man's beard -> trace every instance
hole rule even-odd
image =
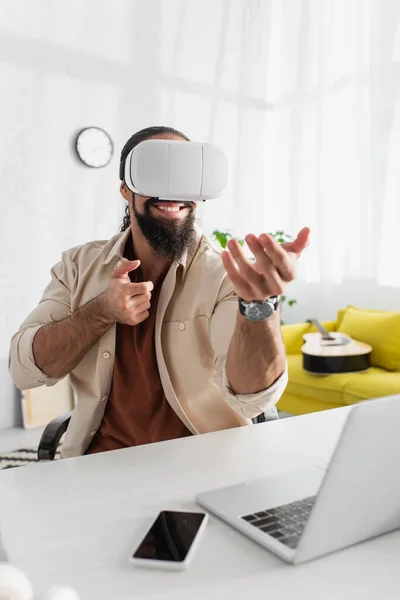
[[[167,259],[178,260],[182,257],[186,249],[190,249],[195,240],[195,205],[191,202],[179,202],[189,208],[189,214],[183,219],[171,219],[153,216],[150,210],[151,206],[158,202],[158,198],[150,198],[145,202],[143,214],[138,212],[135,203],[135,195],[133,195],[132,207],[139,227],[142,233],[149,243],[155,254],[161,258]]]

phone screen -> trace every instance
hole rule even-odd
[[[206,514],[201,513],[170,511],[162,511],[157,518],[137,549],[133,556],[134,558],[158,561],[183,562],[186,557]]]

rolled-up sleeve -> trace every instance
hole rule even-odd
[[[52,386],[63,378],[49,377],[39,369],[35,362],[33,350],[33,340],[38,330],[46,323],[60,321],[69,316],[71,305],[71,298],[70,283],[73,266],[69,261],[67,253],[63,253],[62,260],[51,268],[51,281],[47,286],[38,305],[28,316],[11,339],[9,357],[9,370],[13,381],[18,388],[22,390],[37,387],[43,385]]]
[[[237,297],[229,280],[225,279],[220,291],[219,298],[210,322],[210,338],[214,353],[214,381],[223,392],[226,400],[230,407],[243,417],[251,419],[263,412],[273,411],[276,404],[285,390],[288,380],[287,363],[284,371],[278,379],[268,388],[253,394],[234,394],[226,375],[226,362],[229,345],[236,325],[238,302]]]

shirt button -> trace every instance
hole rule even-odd
[[[110,353],[106,351],[106,353],[105,351],[102,355],[102,357],[105,359],[109,359],[111,355],[110,354]]]
[[[185,328],[185,324],[182,322],[180,322],[179,324],[179,328],[182,332]]]
[[[97,430],[93,430],[90,434],[90,437],[93,437],[95,435],[96,431]]]

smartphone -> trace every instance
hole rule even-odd
[[[205,529],[208,518],[207,513],[197,512],[162,511],[155,520],[139,545],[130,557],[130,562],[137,566],[141,566],[179,570],[186,568],[190,561]]]

